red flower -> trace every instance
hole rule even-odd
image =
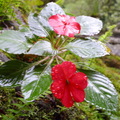
[[[88,83],[87,82],[87,77],[84,73],[80,72],[76,72],[76,67],[72,62],[66,61],[61,64],[55,65],[52,69],[52,74],[51,72],[53,83],[51,85],[51,90],[53,94],[56,98],[60,99],[63,105],[67,107],[71,107],[72,106],[74,102],[80,102],[84,101],[85,95],[84,89],[86,88]]]
[[[60,35],[64,35],[70,37],[74,37],[74,34],[76,34],[80,33],[80,28],[81,30],[80,24],[76,22],[75,17],[71,17],[67,15],[63,15],[57,14],[56,15],[52,15],[49,19],[49,23],[53,28],[56,33]]]

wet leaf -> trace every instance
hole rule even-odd
[[[44,7],[41,11],[40,15],[47,20],[48,20],[49,17],[53,15],[59,14],[64,15],[65,13],[61,7],[55,3],[51,2],[47,4],[46,7]]]
[[[23,80],[25,73],[25,71],[29,68],[29,64],[26,63],[21,61],[15,60],[11,60],[13,61],[9,61],[0,66],[0,85],[3,86],[9,86],[13,85],[18,84]]]
[[[48,20],[50,16],[57,14],[65,14],[61,7],[55,3],[51,2],[47,4],[46,7],[43,8],[38,16],[35,17],[34,14],[30,14],[28,18],[28,21],[30,28],[35,35],[42,37],[47,37],[49,35],[50,31],[53,31],[53,28],[49,25]]]
[[[39,16],[35,17],[34,14],[31,13],[28,18],[28,21],[30,29],[33,33],[34,34],[41,37],[45,37],[49,35],[49,33],[50,32],[46,31],[51,29],[49,23],[48,25],[48,21],[46,21],[43,17]]]
[[[99,33],[103,26],[103,24],[101,20],[88,16],[78,16],[77,18],[76,16],[76,20],[81,26],[80,36],[81,35],[88,35],[92,36]]]
[[[109,52],[107,49],[106,45],[99,41],[97,41],[90,39],[87,40],[77,39],[78,40],[68,43],[68,45],[64,47],[66,48],[76,55],[80,56],[78,57],[87,58],[92,58],[104,56],[110,53]]]
[[[19,31],[23,33],[26,37],[31,38],[35,37],[34,36],[32,32],[33,31],[29,31],[31,30],[27,27],[25,26],[20,26],[19,29]]]
[[[111,82],[107,77],[100,73],[96,71],[90,70],[85,70],[79,69],[79,71],[85,73],[87,75],[88,79],[88,86],[85,91],[86,91],[86,101],[87,101],[95,105],[100,108],[104,109],[108,111],[116,111],[118,106],[118,100],[117,93],[115,89],[115,88]]]
[[[1,34],[0,37],[0,49],[1,49],[9,53],[19,54],[24,53],[29,49],[29,44],[27,42],[25,35],[18,31],[10,30],[6,31],[3,31],[5,32]]]
[[[49,55],[53,55],[57,54],[57,50],[54,50],[51,45],[51,43],[47,41],[42,40],[40,41],[39,41],[33,45],[33,46],[28,53],[29,54],[33,54],[42,56]]]
[[[39,66],[31,68],[28,72],[27,70],[27,73],[22,84],[22,92],[24,96],[24,98],[28,101],[32,101],[36,99],[50,87],[51,81],[50,71],[50,67],[47,67],[47,68],[44,66]]]

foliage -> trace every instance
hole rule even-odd
[[[7,109],[6,113],[7,112],[9,113],[6,115],[2,115],[2,119],[5,120],[18,119],[21,115],[21,119],[23,116],[25,119],[26,115],[27,117],[31,117],[29,116],[35,114],[33,106],[34,103],[26,102],[28,103],[25,102],[23,98],[19,98],[20,102],[18,103],[13,103],[10,105],[14,107],[12,108]]]
[[[9,18],[10,19],[12,19],[13,16],[15,19],[15,15],[13,7],[17,7],[19,4],[20,3],[19,0],[0,0],[0,7],[1,5],[0,10],[0,15],[1,19],[0,17],[0,22],[5,20]]]
[[[117,25],[113,25],[108,27],[108,31],[107,31],[102,35],[99,37],[99,41],[105,42],[106,43],[109,38],[109,37],[113,35],[113,31],[112,33],[113,30],[116,26]]]
[[[120,66],[119,68],[120,64],[120,58],[119,56],[115,56],[111,55],[110,56],[106,56],[100,59],[99,58],[93,59],[88,61],[88,63],[90,67],[96,69],[94,70],[98,70],[102,73],[103,73],[110,78],[115,87],[118,92],[119,96],[118,94],[119,102],[120,102],[120,85],[119,87],[120,79],[119,70]],[[119,111],[120,107],[120,104],[118,106],[119,108],[117,112],[112,115],[111,114],[111,118],[112,120],[116,120],[120,119],[120,111],[119,113],[120,109]],[[104,70],[103,68],[104,66]]]
[[[74,14],[75,15],[79,15],[79,14],[83,15],[82,14],[91,16],[98,17],[103,21],[104,25],[104,29],[106,30],[108,28],[106,27],[117,23],[118,21],[119,23],[120,16],[119,18],[120,14],[120,1],[118,0],[91,0],[93,1],[89,0],[67,0],[64,2],[64,6],[65,12]],[[69,9],[70,8],[72,9]]]
[[[31,11],[35,11],[34,12],[38,10],[40,11],[41,8],[37,7],[43,5],[43,2],[40,0],[0,0],[0,7],[1,5],[0,10],[0,22],[5,22],[7,20],[14,20],[18,22],[20,24],[21,24],[20,20],[16,17],[18,17],[17,13],[18,15],[19,13],[19,19],[21,15],[21,19],[27,20],[26,19],[26,15],[27,17],[28,15]],[[22,18],[22,13],[24,13],[24,15]]]
[[[25,12],[24,15],[26,12],[27,17],[30,13],[31,12],[36,12],[36,13],[40,11],[41,10],[41,6],[44,4],[42,0],[20,0],[21,1],[20,4],[21,9],[20,7],[21,12]]]
[[[41,10],[41,11],[37,16],[32,13],[29,15],[28,20],[29,28],[25,31],[18,30],[20,31],[11,30],[3,32],[0,36],[0,49],[9,54],[9,55],[13,55],[15,60],[11,60],[1,65],[0,70],[0,79],[1,77],[0,84],[2,86],[15,86],[21,85],[22,94],[24,95],[25,101],[29,102],[39,98],[39,96],[43,94],[48,91],[51,83],[51,67],[57,64],[62,63],[60,62],[66,60],[67,56],[71,55],[73,59],[72,59],[74,63],[78,66],[78,70],[85,73],[88,77],[89,85],[86,91],[86,101],[97,106],[98,108],[107,109],[105,110],[113,112],[117,111],[118,101],[117,97],[117,93],[114,87],[108,78],[102,74],[90,68],[86,65],[84,69],[80,69],[82,65],[81,66],[80,60],[83,58],[89,58],[87,59],[94,58],[104,56],[110,54],[105,44],[99,41],[95,40],[93,35],[99,33],[102,27],[102,22],[99,20],[91,17],[85,16],[80,16],[76,17],[76,21],[81,25],[81,33],[76,35],[73,39],[68,36],[64,36],[58,35],[54,32],[53,28],[49,25],[48,20],[51,15],[60,14],[65,14],[61,7],[56,4],[51,2],[47,4],[47,6]],[[33,56],[38,59],[33,59],[30,61],[22,61],[19,59],[22,55],[28,57]],[[12,113],[16,113],[16,111],[10,110]],[[79,58],[78,62],[76,60]],[[16,104],[17,107],[20,106]],[[84,64],[84,62],[81,63]]]
[[[98,5],[102,4],[100,2],[102,1],[98,0],[92,0],[94,1],[88,0],[66,0],[64,3],[65,8],[65,12],[67,13],[71,13],[75,15],[81,15],[96,16],[97,18],[100,8],[99,10],[100,6]],[[72,9],[69,9],[70,8]]]

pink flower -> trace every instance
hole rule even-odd
[[[53,28],[56,33],[60,35],[64,35],[70,37],[74,37],[74,34],[76,34],[80,33],[80,28],[81,30],[80,24],[76,22],[75,17],[71,17],[67,15],[63,15],[57,14],[56,15],[52,15],[49,19],[49,23]]]
[[[53,94],[56,98],[60,99],[60,100],[64,106],[69,107],[71,107],[72,106],[74,102],[80,102],[84,101],[85,95],[84,89],[86,88],[88,83],[87,81],[87,77],[84,73],[80,72],[76,72],[76,67],[73,63],[69,61],[66,61],[61,64],[55,65],[52,69],[52,74],[51,72],[53,83],[51,85],[51,90]]]

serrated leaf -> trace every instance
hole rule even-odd
[[[57,54],[58,51],[53,49],[50,42],[43,40],[36,42],[33,46],[28,53],[29,54],[33,54],[43,56],[50,54],[48,55],[53,55]]]
[[[31,30],[33,33],[34,34],[41,37],[45,37],[49,35],[49,32],[47,31],[51,30],[51,28],[48,22],[49,21],[47,21],[42,17],[40,16],[36,17],[31,13],[28,18],[28,20],[29,26]]]
[[[61,7],[55,3],[51,2],[47,4],[46,7],[44,7],[41,11],[40,15],[47,20],[48,20],[48,19],[50,16],[58,14],[65,15],[65,13]]]
[[[3,31],[5,32],[1,34],[0,37],[0,49],[1,49],[9,53],[18,54],[25,53],[29,48],[29,44],[27,42],[25,35],[18,31],[10,30],[6,31]]]
[[[90,70],[85,70],[79,69],[79,71],[85,73],[87,75],[88,79],[88,86],[85,91],[86,91],[86,100],[91,103],[95,105],[100,108],[104,109],[108,111],[116,111],[118,106],[118,100],[117,93],[115,89],[115,88],[111,82],[107,77],[100,73],[96,71]]]
[[[27,27],[25,26],[20,26],[19,29],[19,31],[23,33],[26,37],[31,38],[35,37],[34,36],[32,32],[33,31],[29,31],[31,30]]]
[[[39,66],[35,67],[31,68],[32,69],[28,71],[22,84],[22,89],[21,87],[22,91],[22,92],[24,96],[24,98],[28,101],[32,101],[36,99],[40,96],[40,94],[44,93],[50,86],[51,82],[50,71],[50,67],[45,68],[44,66]]]
[[[99,41],[97,41],[90,39],[87,40],[77,39],[78,40],[68,43],[68,45],[64,47],[66,48],[76,55],[80,56],[78,57],[87,58],[92,58],[104,56],[110,53],[109,52],[107,49],[106,45]]]
[[[53,31],[53,28],[49,25],[48,20],[50,16],[57,14],[65,14],[61,7],[55,3],[51,2],[52,3],[48,3],[46,7],[43,8],[38,16],[36,17],[32,14],[29,15],[28,20],[29,26],[33,33],[38,36],[42,37],[46,37],[48,36],[50,31]]]
[[[23,80],[25,73],[26,69],[27,70],[29,66],[30,65],[26,63],[21,61],[15,60],[11,60],[13,61],[9,61],[5,63],[0,66],[0,85],[3,86],[9,86],[13,85],[18,84]]]
[[[81,26],[81,27],[80,35],[87,35],[92,36],[99,33],[103,26],[103,24],[101,20],[88,16],[78,16],[77,18],[76,16],[76,20]]]

